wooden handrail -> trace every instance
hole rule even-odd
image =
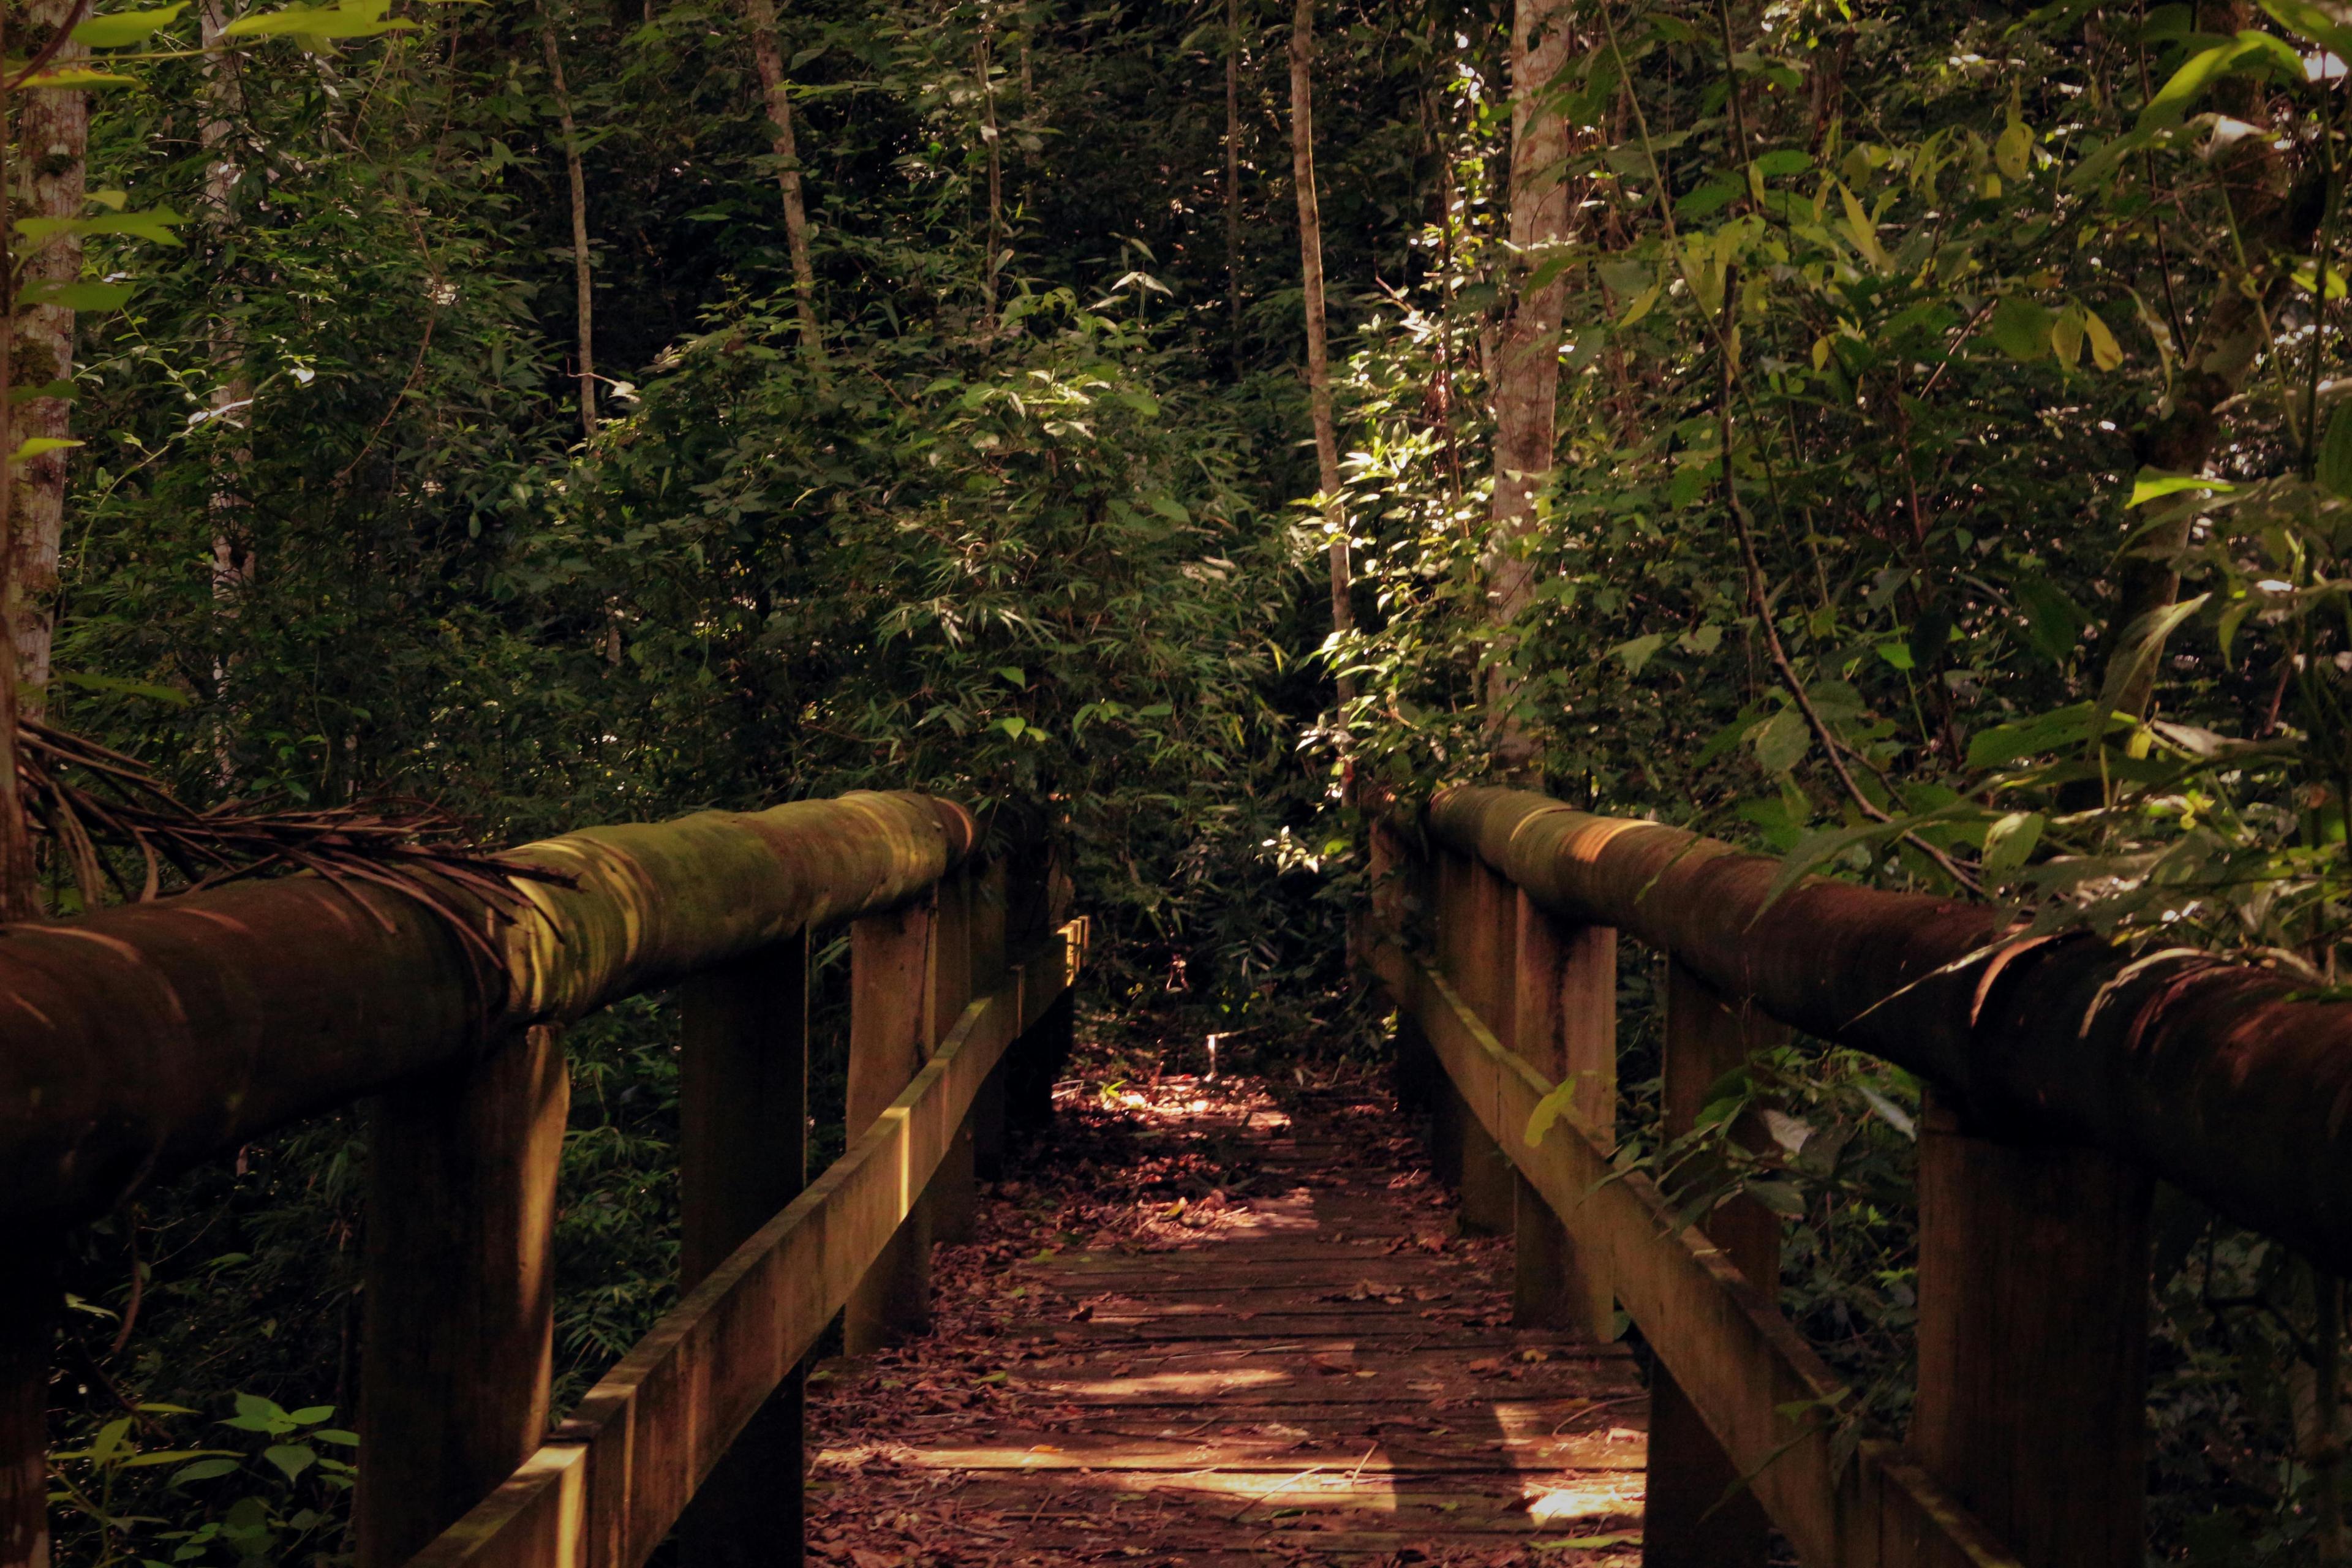
[[[296,878],[106,911],[80,921],[0,928],[0,1217],[25,1225],[92,1218],[145,1183],[282,1126],[436,1068],[478,1058],[525,1026],[567,1020],[814,929],[902,902],[951,871],[972,847],[972,818],[958,805],[916,795],[853,794],[751,814],[706,812],[665,824],[594,828],[525,847],[514,858],[576,878],[575,888],[519,883],[539,916],[504,924],[482,910],[480,926],[508,952],[514,984],[488,997],[456,937],[415,900],[386,890]]]
[[[753,814],[704,813],[671,824],[596,829],[526,847],[517,858],[568,874],[572,886],[520,885],[532,909],[515,921],[473,910],[507,960],[501,975],[471,963],[457,934],[400,894],[298,878],[0,934],[0,1205],[25,1241],[0,1287],[0,1568],[46,1562],[44,1414],[58,1230],[155,1178],[301,1116],[362,1100],[371,1152],[355,1536],[362,1568],[424,1559],[635,1567],[676,1524],[722,1561],[755,1543],[763,1560],[799,1561],[800,1361],[853,1293],[883,1322],[919,1323],[927,1312],[929,1215],[971,1215],[970,1187],[1002,1149],[1001,1121],[1050,1081],[1065,1054],[1086,922],[1056,925],[1061,881],[1042,852],[976,861],[971,816],[922,795],[856,794]],[[685,1298],[550,1436],[554,1194],[569,1094],[561,1026],[624,996],[680,981]],[[803,1192],[809,932],[853,921],[850,1151]],[[879,1266],[886,1253],[921,1259],[896,1272]]]
[[[1658,824],[1599,817],[1526,792],[1465,788],[1377,823],[1367,952],[1400,1005],[1400,1085],[1428,1089],[1440,1163],[1461,1187],[1465,1226],[1512,1229],[1555,1262],[1549,1296],[1523,1276],[1517,1306],[1600,1329],[1599,1296],[1620,1303],[1654,1352],[1644,1545],[1651,1568],[1762,1568],[1775,1525],[1807,1563],[1839,1568],[2018,1563],[2027,1568],[2137,1568],[2144,1554],[2146,1355],[2153,1174],[2168,1176],[2233,1217],[2306,1248],[2325,1267],[2352,1257],[2352,1007],[2297,1001],[2279,978],[2187,955],[2134,963],[2091,940],[2011,941],[1996,910],[1811,879],[1774,896],[1779,863]],[[1664,953],[1663,1139],[1687,1134],[1719,1080],[1798,1028],[1915,1069],[1928,1086],[1918,1130],[1917,1381],[1906,1445],[1837,1436],[1852,1398],[1777,1310],[1781,1222],[1752,1199],[1733,1195],[1689,1228],[1646,1173],[1614,1170],[1613,958],[1620,932]],[[1534,1142],[1529,1120],[1556,1082],[1575,1081],[1566,1115]],[[1753,1151],[1770,1143],[1743,1123],[1724,1137]]]
[[[2137,961],[2088,936],[2004,942],[2004,915],[1984,906],[1812,879],[1769,901],[1779,862],[1657,823],[1596,816],[1528,792],[1470,787],[1441,794],[1426,810],[1427,832],[1438,847],[1482,861],[1559,919],[1614,927],[1674,954],[1721,994],[1822,1038],[1874,1054],[1927,1079],[1972,1125],[2016,1136],[2093,1145],[2152,1171],[2244,1226],[2282,1238],[2335,1273],[2352,1272],[2352,1005],[2299,1000],[2294,979],[2183,952]]]

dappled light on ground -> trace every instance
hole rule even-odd
[[[1508,1240],[1466,1237],[1381,1080],[1338,1069],[1278,1084],[1249,1076],[1117,1078],[1095,1068],[1061,1085],[1050,1139],[985,1193],[976,1241],[939,1249],[936,1331],[897,1352],[824,1365],[811,1383],[810,1550],[813,1561],[864,1568],[1067,1563],[1565,1563],[1622,1568],[1638,1562],[1646,1406],[1626,1353],[1510,1324]]]

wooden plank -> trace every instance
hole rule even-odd
[[[552,1240],[556,1184],[569,1100],[569,1078],[557,1030],[543,1026],[525,1031],[467,1071],[427,1074],[383,1096],[371,1107],[360,1436],[368,1458],[354,1500],[358,1561],[366,1568],[399,1563],[436,1538],[535,1449],[546,1434],[552,1362]]]
[[[2014,1543],[2028,1568],[2137,1568],[2146,1556],[2146,1373],[2152,1177],[2099,1150],[2007,1144],[1977,1135],[1932,1097],[1919,1139],[1918,1382],[1909,1446],[1960,1500]]]
[[[808,937],[803,931],[772,948],[697,975],[680,987],[681,1289],[688,1291],[806,1185]],[[803,1560],[803,1387],[796,1367],[734,1440],[679,1522],[686,1561],[701,1568],[798,1564]]]
[[[695,1287],[589,1394],[572,1415],[505,1482],[411,1561],[414,1568],[637,1568],[660,1542],[737,1433],[804,1356],[914,1205],[983,1079],[1006,1049],[1066,988],[1084,944],[1083,922],[1073,922],[996,993],[970,1005],[929,1063],[835,1163]]]
[[[1606,1256],[1622,1301],[1804,1563],[1851,1568],[2019,1568],[2016,1559],[1920,1471],[1891,1472],[1898,1451],[1865,1443],[1853,1464],[1839,1467],[1832,1453],[1831,1409],[1847,1396],[1842,1384],[1769,1300],[1699,1230],[1676,1226],[1672,1209],[1644,1173],[1614,1174],[1606,1152],[1570,1118],[1537,1145],[1520,1135],[1549,1080],[1500,1046],[1440,975],[1398,953],[1385,964],[1391,991],[1419,1016],[1440,1061],[1534,1185],[1562,1216],[1578,1245]]]

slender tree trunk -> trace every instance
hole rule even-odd
[[[1331,620],[1335,636],[1353,630],[1349,534],[1339,499],[1340,479],[1326,339],[1325,289],[1320,241],[1319,210],[1314,175],[1312,104],[1314,0],[1297,0],[1290,51],[1294,182],[1297,195],[1307,338],[1307,372],[1321,488],[1331,537],[1328,551]],[[1351,701],[1356,694],[1353,679],[1343,673],[1337,679],[1341,701]]]
[[[39,718],[44,711],[50,670],[67,472],[67,452],[60,447],[27,460],[16,474],[10,570],[17,599],[9,619],[26,717]],[[80,89],[43,89],[20,93],[16,105],[16,210],[26,218],[78,218],[83,208],[88,122],[87,93]],[[60,303],[35,303],[16,315],[13,386],[38,386],[71,380],[76,313]],[[22,285],[71,284],[81,271],[82,246],[78,237],[58,236],[25,260]],[[35,397],[16,409],[15,440],[68,437],[71,401],[64,397]],[[74,0],[36,0],[25,8],[34,48],[72,15]],[[68,41],[55,58],[58,66],[87,58],[87,47]]]
[[[987,216],[983,284],[983,333],[992,337],[996,329],[998,313],[998,278],[1003,241],[1002,158],[991,46],[991,18],[984,4],[980,11],[980,27],[976,51],[983,117],[982,134],[986,156]]]
[[[8,633],[0,637],[0,921],[32,920],[40,916],[29,823],[17,769],[16,740],[20,717],[20,640],[16,634],[24,600],[20,564],[25,532],[16,505],[18,464],[12,459],[22,433],[11,399],[0,395],[0,624]],[[9,329],[0,331],[0,389],[16,385],[17,327],[13,307],[17,289],[17,260],[14,240],[16,171],[23,160],[17,155],[15,95],[0,80],[0,294],[10,309]],[[37,1513],[30,1520],[0,1519],[0,1529],[13,1545],[23,1539],[33,1562],[47,1562],[47,1535]],[[37,1509],[37,1488],[29,1498],[12,1486],[10,1499]],[[0,5],[0,58],[5,57],[5,6]]]
[[[213,540],[212,589],[220,629],[213,667],[219,724],[215,742],[216,768],[224,789],[234,788],[235,770],[228,698],[234,660],[230,636],[243,599],[257,577],[257,562],[242,479],[251,458],[249,447],[239,445],[215,464],[209,506]],[[234,197],[240,175],[233,142],[242,102],[236,65],[221,43],[230,18],[224,0],[202,0],[199,11],[200,37],[205,59],[199,139],[205,154],[203,219],[212,232],[215,255],[225,250],[234,220]],[[249,429],[252,390],[242,332],[226,313],[215,319],[209,336],[216,384],[209,401],[213,419],[232,428]]]
[[[1224,217],[1232,368],[1237,380],[1243,366],[1244,315],[1241,288],[1242,234],[1240,203],[1240,124],[1239,103],[1242,47],[1240,0],[1226,0],[1227,36],[1225,56]]]
[[[1569,201],[1561,169],[1567,154],[1567,125],[1545,99],[1546,89],[1568,58],[1570,7],[1560,0],[1517,0],[1511,45],[1512,116],[1508,226],[1514,289],[1493,374],[1496,424],[1492,519],[1486,563],[1489,615],[1497,628],[1510,627],[1531,602],[1534,572],[1525,548],[1536,521],[1535,498],[1553,468],[1565,279],[1557,276],[1533,286],[1532,273],[1556,254],[1567,233]],[[1521,683],[1509,660],[1510,637],[1499,637],[1488,679],[1489,726],[1498,768],[1507,776],[1524,777],[1535,771],[1535,745],[1517,708]]]
[[[745,0],[752,44],[772,134],[772,149],[777,163],[790,260],[794,279],[796,311],[805,352],[822,371],[824,354],[815,306],[815,288],[802,173],[796,151],[796,135],[772,0]]]
[[[593,343],[593,280],[583,171],[576,127],[551,15],[543,4],[541,14],[542,44],[563,134],[570,193],[573,260],[577,305],[577,348],[581,416],[584,435],[593,437],[597,426],[595,382]]]

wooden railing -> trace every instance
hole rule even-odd
[[[1042,852],[979,858],[973,819],[960,807],[917,795],[871,795],[571,835],[517,852],[573,885],[521,884],[534,910],[510,923],[481,910],[481,930],[504,950],[503,976],[409,898],[305,878],[0,931],[0,1200],[26,1266],[0,1272],[0,1568],[46,1563],[44,1415],[58,1233],[151,1182],[294,1120],[367,1098],[370,1161],[356,1533],[362,1568],[415,1562],[635,1568],[677,1526],[703,1562],[799,1561],[800,1365],[836,1312],[854,1352],[919,1325],[928,1311],[929,1241],[971,1225],[975,1175],[998,1156],[1007,1119],[1042,1121],[1068,1032],[1087,926],[1062,919],[1063,889]],[[626,995],[677,984],[681,1025],[682,1300],[551,1430],[554,1185],[569,1100],[561,1026]],[[811,933],[853,922],[847,1152],[805,1187],[807,1002]]]
[[[1430,1101],[1440,1163],[1460,1187],[1465,1224],[1518,1235],[1518,1310],[1608,1336],[1619,1304],[1655,1353],[1643,1550],[1651,1568],[1760,1568],[1775,1526],[1810,1568],[2025,1563],[2026,1568],[2139,1568],[2145,1551],[2145,1363],[2152,1180],[2167,1178],[2240,1223],[2286,1239],[2336,1273],[2352,1259],[2352,1006],[2297,999],[2287,979],[2180,952],[2135,963],[2091,939],[2015,941],[1990,909],[1813,879],[1772,900],[1778,863],[1652,823],[1598,817],[1523,792],[1465,788],[1376,826],[1371,925],[1361,942],[1400,1006],[1400,1084]],[[1711,1085],[1793,1028],[1899,1063],[1929,1085],[1918,1150],[1917,1380],[1907,1441],[1840,1441],[1851,1395],[1778,1310],[1780,1221],[1743,1196],[1689,1228],[1647,1173],[1614,1171],[1616,942],[1622,931],[1665,953],[1663,1138],[1690,1132]],[[1571,1084],[1569,1114],[1538,1142],[1525,1137],[1535,1107],[1560,1082]]]

